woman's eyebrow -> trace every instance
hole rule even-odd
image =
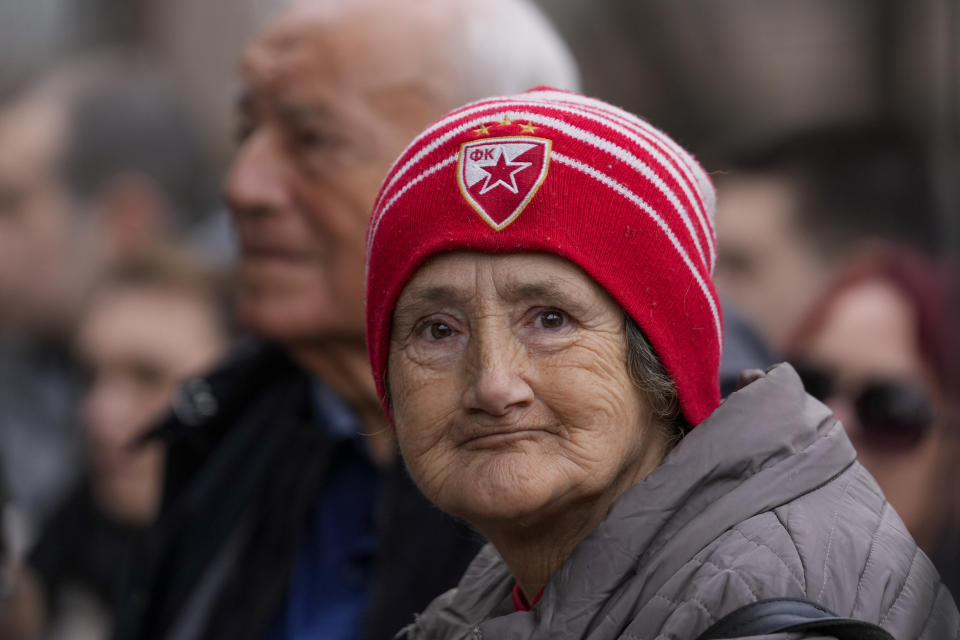
[[[529,300],[558,302],[563,305],[572,305],[576,299],[570,295],[571,286],[562,281],[551,280],[534,282],[506,283],[500,288],[502,297],[507,300],[513,302]]]
[[[463,301],[464,297],[458,290],[453,287],[442,285],[438,285],[412,289],[408,294],[403,296],[404,300],[397,305],[398,310],[406,309],[424,302],[435,303],[454,303]]]
[[[507,282],[498,287],[501,297],[510,302],[528,301],[551,302],[568,306],[575,306],[575,299],[570,293],[571,287],[565,281],[551,280],[533,282]],[[413,289],[403,296],[403,300],[397,306],[397,312],[401,313],[424,303],[438,304],[464,304],[470,296],[457,288],[445,285],[437,285]]]

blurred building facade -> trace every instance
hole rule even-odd
[[[711,171],[724,171],[726,160],[744,144],[755,144],[788,131],[857,120],[891,120],[904,124],[931,142],[944,210],[955,210],[960,197],[950,177],[960,170],[960,3],[953,0],[566,0],[537,0],[572,46],[584,72],[584,90],[640,114],[671,133],[699,155]],[[262,18],[287,0],[0,0],[0,89],[84,47],[121,42],[146,49],[172,66],[218,156],[225,161],[230,153],[231,108],[235,97],[236,54]],[[960,241],[960,223],[945,213],[941,216],[945,248],[955,248]]]

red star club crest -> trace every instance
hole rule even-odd
[[[462,195],[477,213],[495,230],[502,230],[515,220],[535,195],[547,174],[551,144],[550,140],[528,136],[511,136],[477,140],[465,143],[461,146],[457,168],[457,180]]]

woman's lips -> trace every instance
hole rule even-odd
[[[518,441],[537,438],[548,433],[547,429],[530,427],[519,428],[499,429],[494,428],[477,430],[462,442],[462,446],[468,449],[492,449],[508,445]]]

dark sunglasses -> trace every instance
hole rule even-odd
[[[886,451],[907,450],[917,445],[929,431],[933,421],[933,409],[928,395],[918,386],[905,381],[895,380],[875,379],[864,385],[854,394],[847,394],[853,401],[856,416],[867,446]],[[796,363],[795,367],[808,393],[821,401],[846,393],[836,387],[835,374],[823,368],[805,363]]]

